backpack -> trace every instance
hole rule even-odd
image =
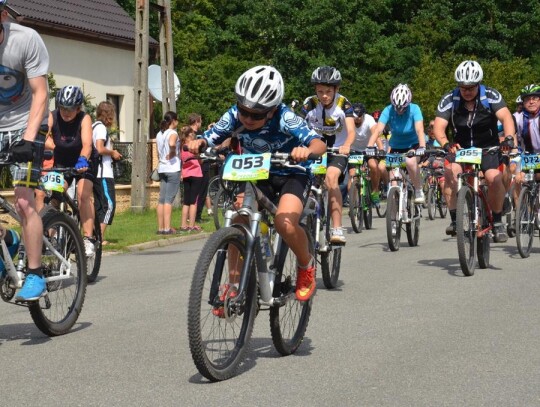
[[[99,169],[101,166],[101,177],[104,177],[103,176],[102,155],[98,153],[96,146],[93,146],[93,155],[95,155],[95,160]],[[97,121],[92,124],[92,131],[99,124],[105,125],[100,121]],[[106,134],[106,138],[104,144],[105,148],[106,147],[109,140],[109,134],[107,130]]]
[[[487,110],[491,112],[491,106],[487,98],[486,93],[486,89],[484,85],[479,85],[480,101],[480,102]],[[459,87],[458,87],[453,90],[452,95],[453,105],[452,109],[454,110],[458,108],[461,97]]]

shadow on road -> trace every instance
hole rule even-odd
[[[24,324],[20,324],[2,325],[0,332],[0,346],[3,342],[12,341],[23,341],[20,345],[38,345],[46,343],[52,340],[52,338],[44,334],[32,323],[26,323]],[[75,325],[66,335],[83,330],[92,325],[92,324],[88,322],[76,323]]]

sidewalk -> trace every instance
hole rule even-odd
[[[164,247],[189,241],[203,239],[208,237],[213,233],[205,232],[163,239],[159,239],[142,243],[129,246],[126,248],[128,252],[136,252],[153,248],[158,247]],[[121,253],[119,252],[108,252],[111,254]]]

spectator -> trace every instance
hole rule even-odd
[[[169,235],[177,232],[171,226],[172,204],[179,190],[180,180],[180,172],[181,164],[178,152],[179,148],[179,144],[178,135],[176,129],[178,125],[177,113],[170,111],[165,114],[160,126],[161,131],[157,134],[156,139],[159,160],[158,171],[160,178],[160,192],[157,209],[158,225],[158,229],[157,234]]]
[[[181,227],[181,231],[201,231],[201,227],[196,224],[197,201],[201,199],[202,181],[203,176],[202,169],[197,156],[187,151],[181,151],[182,167],[182,181],[184,184],[184,190]],[[184,126],[181,130],[181,147],[188,142],[195,140],[196,136],[195,132],[191,126]]]
[[[108,225],[112,224],[116,206],[115,185],[112,164],[114,160],[120,160],[123,156],[117,151],[112,149],[110,137],[108,131],[115,122],[115,106],[111,103],[107,101],[103,101],[98,106],[96,112],[96,121],[93,125],[93,143],[99,155],[97,173],[97,178],[94,184],[94,203],[96,216],[100,223],[102,240],[102,245],[107,245],[108,243],[105,239],[105,231]]]

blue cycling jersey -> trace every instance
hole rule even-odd
[[[420,108],[417,104],[411,103],[406,109],[404,113],[400,115],[398,114],[392,105],[386,106],[380,117],[379,122],[390,125],[392,137],[390,139],[389,143],[391,148],[396,149],[406,149],[410,148],[414,145],[419,143],[415,128],[415,123],[419,121],[423,121],[423,117]]]
[[[240,130],[237,135],[244,153],[267,153],[277,152],[290,153],[295,147],[302,146],[308,147],[312,140],[322,138],[315,131],[310,129],[305,121],[294,113],[284,104],[280,104],[271,119],[266,122],[263,127],[252,131],[244,129]],[[242,125],[238,117],[238,111],[236,105],[228,110],[213,127],[205,132],[201,137],[205,139],[209,146],[213,147],[219,145],[232,136]],[[286,175],[294,173],[302,173],[300,169],[282,168],[271,168],[271,174],[278,175]],[[311,162],[305,162],[299,164],[307,168]]]

